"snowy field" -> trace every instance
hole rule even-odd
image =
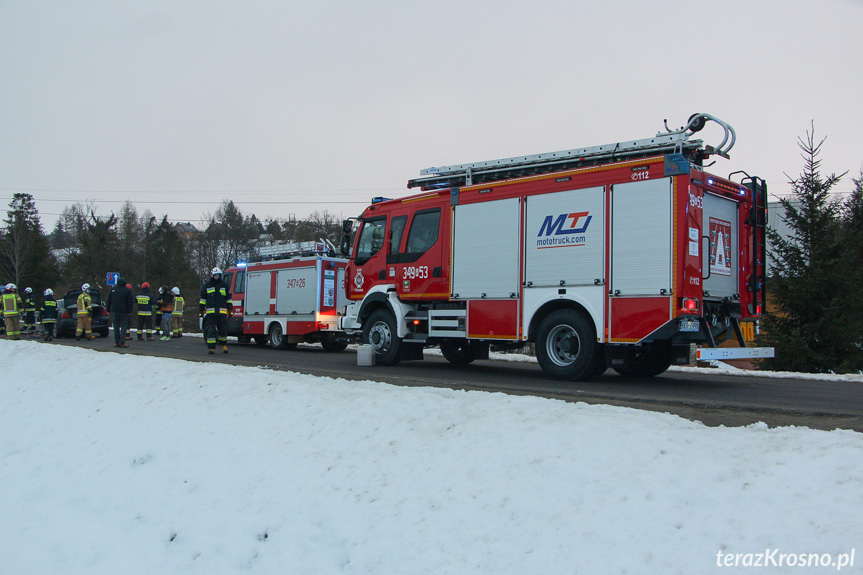
[[[13,575],[328,574],[555,574],[856,573],[863,571],[863,433],[796,428],[712,428],[668,414],[528,397],[338,380],[257,369],[110,353],[40,343],[0,341],[0,573]]]

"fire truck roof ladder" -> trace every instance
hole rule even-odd
[[[331,253],[335,253],[335,246],[328,240],[322,239],[318,241],[292,242],[280,243],[257,247],[255,251],[258,257],[262,260],[270,260],[300,256],[307,256]]]
[[[597,165],[663,154],[679,154],[698,164],[711,155],[718,155],[726,158],[736,139],[734,129],[728,124],[708,114],[700,113],[691,115],[685,127],[675,130],[670,130],[665,120],[666,131],[658,133],[655,137],[606,145],[472,163],[422,169],[420,178],[409,180],[407,188],[433,189],[477,184],[517,177],[522,177],[575,168],[587,165]],[[709,120],[720,125],[726,131],[722,141],[717,147],[705,146],[702,140],[690,140],[691,136],[702,129]]]

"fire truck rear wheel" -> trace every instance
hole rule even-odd
[[[396,320],[391,311],[384,309],[378,309],[370,314],[363,326],[362,343],[372,345],[375,350],[377,364],[384,365],[395,365],[399,362],[400,356],[401,339],[397,336]]]
[[[588,379],[597,375],[598,348],[595,331],[592,323],[583,313],[569,309],[561,309],[551,313],[540,322],[536,338],[536,354],[539,365],[546,374],[555,379],[577,381]]]
[[[269,340],[271,345],[274,349],[287,350],[291,350],[296,349],[297,345],[296,343],[288,343],[288,338],[285,336],[280,324],[274,323],[269,330]]]
[[[440,348],[443,355],[449,362],[458,365],[466,365],[474,361],[476,358],[474,351],[469,342],[464,340],[445,341],[440,344]]]

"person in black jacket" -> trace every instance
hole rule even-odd
[[[112,316],[115,343],[114,347],[126,348],[128,345],[125,340],[126,333],[129,328],[129,320],[133,307],[134,302],[132,292],[127,286],[125,279],[120,278],[116,286],[112,289],[107,298],[106,309]]]
[[[172,338],[171,319],[174,307],[174,294],[166,286],[162,286],[159,290],[160,295],[158,299],[159,307],[162,313],[161,320],[161,330],[162,334],[161,341],[168,341]]]
[[[200,313],[204,320],[205,340],[210,354],[214,354],[217,341],[221,344],[223,353],[228,353],[227,342],[227,329],[228,317],[232,311],[232,304],[228,285],[222,279],[222,270],[216,267],[212,269],[210,281],[202,286],[200,296]]]

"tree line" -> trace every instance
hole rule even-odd
[[[187,302],[196,304],[201,284],[207,280],[214,265],[223,269],[251,256],[262,242],[295,242],[325,239],[337,244],[341,233],[341,217],[326,211],[315,212],[303,220],[267,218],[263,223],[253,214],[245,214],[230,200],[223,201],[214,213],[206,215],[200,229],[190,224],[173,224],[166,215],[157,217],[147,210],[140,214],[132,202],[127,201],[117,213],[99,217],[91,204],[75,204],[64,209],[51,233],[44,232],[32,194],[15,193],[0,231],[0,280],[17,284],[20,290],[30,286],[38,296],[49,286],[57,298],[87,282],[105,292],[107,272],[117,272],[136,288],[145,281],[155,288],[160,286],[179,287]]]

